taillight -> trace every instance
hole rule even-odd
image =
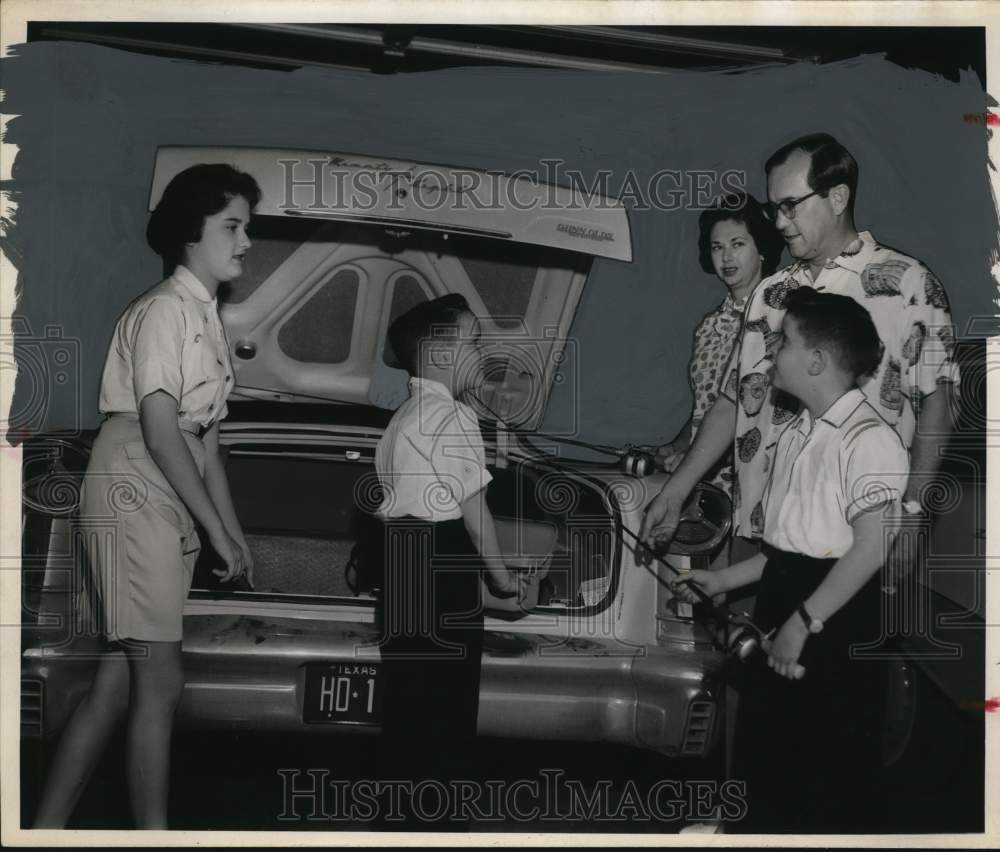
[[[20,729],[22,738],[35,739],[40,739],[43,734],[44,682],[33,678],[22,678],[21,682],[20,719]]]

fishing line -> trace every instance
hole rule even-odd
[[[233,393],[238,394],[242,390],[256,391],[256,392],[272,394],[277,397],[288,399],[292,399],[297,397],[336,404],[355,406],[371,407],[371,403],[361,403],[356,401],[339,399],[337,398],[304,393],[297,391],[293,392],[245,385],[239,385],[234,389]],[[269,400],[257,400],[250,396],[247,401],[271,401]]]
[[[498,424],[503,424],[504,428],[511,433],[529,436],[537,436],[554,442],[577,446],[617,458],[621,461],[625,461],[630,455],[648,455],[652,462],[652,456],[644,453],[635,454],[635,447],[630,445],[623,448],[617,448],[612,446],[552,435],[538,430],[523,430],[511,426],[498,414],[474,391],[469,390],[465,392],[482,406],[485,411],[491,415]],[[645,475],[652,472],[652,466],[648,471],[644,470],[641,474],[632,473],[634,475]]]
[[[523,430],[509,426],[478,394],[467,390],[468,395],[474,398],[498,424],[502,424],[508,432],[524,435],[532,435],[556,442],[581,447],[621,459],[633,451],[633,447],[618,448],[560,436],[554,436],[538,430]],[[234,390],[237,394],[242,390],[271,394],[276,397],[288,399],[299,398],[352,406],[367,406],[371,404],[296,391],[292,392],[254,386],[240,385]],[[254,401],[251,396],[250,401]]]

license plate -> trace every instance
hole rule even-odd
[[[381,695],[381,680],[379,666],[370,664],[331,663],[327,664],[311,664],[306,666],[303,721],[308,723],[378,724]]]

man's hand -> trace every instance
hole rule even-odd
[[[737,409],[736,403],[721,394],[708,411],[693,442],[671,474],[671,478],[647,508],[640,532],[640,538],[647,548],[662,548],[670,543],[678,527],[684,503],[695,486],[727,452],[731,452],[735,438]],[[646,564],[652,559],[648,549],[638,548],[637,564]]]
[[[679,524],[681,513],[688,493],[681,494],[676,487],[672,487],[672,481],[668,481],[656,498],[647,506],[639,537],[649,548],[664,547],[671,541]]]
[[[653,454],[655,466],[657,469],[670,474],[680,463],[683,459],[685,450],[677,447],[672,442],[658,447],[653,447],[649,449]]]
[[[800,679],[805,675],[806,669],[797,663],[809,635],[808,630],[800,617],[795,612],[784,624],[774,640],[764,640],[763,649],[768,653],[768,664],[777,674],[790,679]]]

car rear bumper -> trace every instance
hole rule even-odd
[[[478,728],[481,735],[492,737],[614,743],[649,749],[670,755],[693,756],[706,755],[714,743],[720,687],[717,676],[719,654],[708,650],[644,648],[624,643],[523,633],[486,631]],[[337,722],[317,724],[302,721],[307,663],[378,663],[375,626],[371,624],[318,623],[299,619],[259,619],[234,616],[221,623],[218,617],[203,620],[204,631],[190,629],[184,643],[185,689],[176,721],[182,727],[305,733],[377,733],[377,725]],[[94,648],[78,643],[53,651],[27,650],[22,659],[22,736],[47,739],[63,728],[73,708],[89,687],[95,664]]]

